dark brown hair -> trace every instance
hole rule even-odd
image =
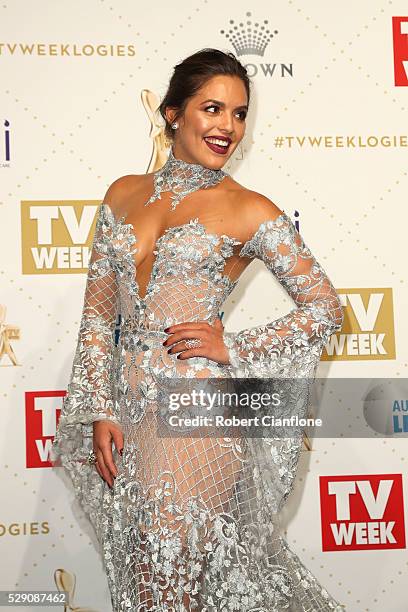
[[[174,132],[166,118],[165,111],[166,107],[173,107],[177,108],[175,119],[181,116],[189,99],[194,96],[201,87],[211,78],[218,75],[226,75],[239,77],[245,85],[249,105],[251,83],[246,69],[232,52],[225,52],[212,48],[205,48],[191,55],[175,66],[167,91],[158,109],[165,122],[165,134],[169,140],[172,140]]]

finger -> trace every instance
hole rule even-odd
[[[119,453],[123,447],[124,443],[124,439],[123,434],[121,430],[116,428],[111,429],[111,433],[115,447]]]
[[[208,327],[208,323],[204,322],[182,322],[184,323],[174,324],[165,329],[166,333],[172,334],[179,331],[184,330],[203,330]]]
[[[203,344],[205,337],[205,331],[194,330],[194,335],[191,330],[184,330],[175,334],[166,340],[163,346],[169,347],[184,340],[195,338],[200,339]]]
[[[188,359],[192,357],[207,357],[205,350],[202,346],[196,348],[190,349],[186,349],[179,353],[177,356],[178,359]]]
[[[186,345],[187,340],[192,338],[187,338],[189,339],[185,340],[179,342],[170,348],[168,351],[169,354],[176,354],[182,352],[183,352],[194,349],[199,351],[200,355],[204,349],[205,351],[205,345],[204,340],[200,339],[201,344],[197,347],[188,347],[188,345]]]
[[[113,478],[117,477],[118,471],[115,464],[113,459],[111,442],[102,444],[99,449],[102,451],[103,457],[104,462],[110,473]]]
[[[104,479],[104,478],[101,468],[100,469],[99,464],[97,460],[94,465],[97,471],[101,478]]]
[[[113,479],[111,474],[105,463],[103,454],[101,449],[97,449],[95,452],[97,459],[98,471],[104,480],[112,487],[113,485]]]
[[[220,318],[218,317],[217,317],[214,322],[214,327],[220,329],[224,329],[224,327]]]

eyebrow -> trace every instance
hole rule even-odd
[[[224,108],[225,107],[225,103],[224,102],[213,99],[207,99],[202,102],[202,104],[204,104],[208,102],[212,102]],[[236,109],[234,110],[240,109],[244,109],[248,110],[248,105],[243,105],[236,107]]]

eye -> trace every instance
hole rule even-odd
[[[236,113],[236,114],[239,118],[240,121],[245,121],[247,115],[247,111],[245,110],[243,110]],[[216,111],[214,112],[211,112],[211,114],[215,114],[220,108],[218,105],[214,104],[205,107],[205,111],[209,111],[209,109],[216,109]]]
[[[214,108],[219,109],[219,106],[214,104],[209,106],[208,106],[204,109],[207,111],[209,110],[207,109]]]

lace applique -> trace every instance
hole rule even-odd
[[[237,377],[256,377],[265,378],[280,374],[288,377],[313,376],[324,345],[333,333],[341,328],[343,321],[343,311],[338,295],[322,267],[316,260],[287,215],[283,212],[276,219],[263,222],[254,235],[241,249],[240,256],[256,257],[263,261],[268,270],[273,273],[297,305],[297,308],[273,322],[235,332],[224,332],[224,341],[229,351],[232,374]]]
[[[168,157],[164,166],[154,173],[154,192],[144,205],[146,206],[161,198],[161,193],[171,191],[172,209],[173,211],[181,200],[188,195],[199,189],[204,189],[215,186],[229,174],[221,169],[213,169],[205,167],[198,163],[194,164],[174,157],[173,150],[171,147]]]
[[[211,234],[196,218],[181,226],[169,228],[157,241],[153,266],[145,297],[140,297],[135,264],[138,243],[133,226],[115,218],[107,203],[99,209],[73,366],[51,454],[52,461],[59,457],[71,476],[76,497],[93,524],[102,548],[114,612],[135,610],[179,612],[231,610],[273,612],[291,609],[301,612],[340,612],[341,608],[289,548],[279,533],[279,512],[291,490],[300,451],[300,437],[248,439],[221,435],[217,438],[163,435],[158,387],[161,380],[204,376],[224,378],[286,375],[303,377],[315,370],[324,341],[341,325],[342,311],[332,285],[297,234],[285,215],[262,224],[251,240],[244,244],[239,253],[261,258],[295,300],[298,308],[275,322],[224,335],[231,357],[231,365],[222,365],[198,356],[183,363],[161,345],[167,335],[162,330],[174,321],[214,321],[220,307],[237,282],[225,275],[225,263],[240,242],[226,235]],[[85,458],[92,447],[92,422],[106,418],[123,431],[124,455],[112,454],[119,473],[111,490]],[[115,343],[116,317],[121,316],[119,343]],[[307,409],[307,401],[302,397],[302,408]]]

